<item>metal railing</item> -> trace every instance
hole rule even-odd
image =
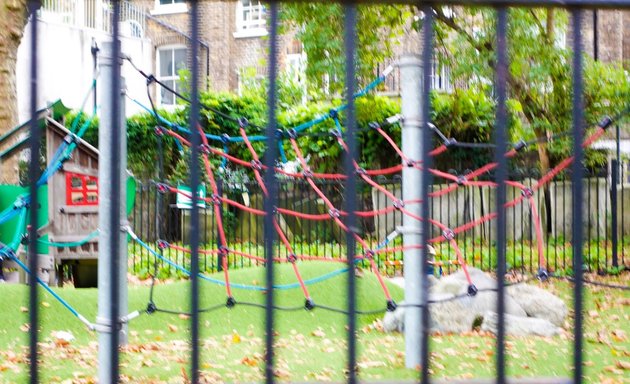
[[[628,0],[502,0],[456,1],[445,0],[439,3],[454,5],[486,5],[496,7],[496,74],[494,78],[497,101],[496,131],[496,197],[491,207],[496,213],[496,231],[491,242],[496,252],[496,274],[501,277],[506,274],[507,226],[509,219],[504,206],[509,196],[505,183],[508,178],[507,166],[506,103],[508,57],[507,50],[509,6],[561,6],[569,8],[572,26],[572,125],[573,143],[583,143],[584,127],[582,21],[585,7],[611,7],[630,8]],[[264,212],[263,239],[265,274],[265,350],[263,363],[266,383],[276,382],[276,347],[275,316],[278,309],[274,296],[274,258],[276,235],[273,230],[275,211],[280,200],[277,192],[280,188],[273,172],[278,150],[276,133],[278,50],[278,2],[272,1],[269,7],[269,82],[267,126],[262,129],[269,145],[262,163],[265,167],[264,182],[270,194],[261,202]],[[110,209],[100,211],[109,230],[101,229],[101,241],[108,244],[109,252],[101,251],[102,264],[111,265],[111,273],[103,276],[99,288],[106,299],[101,303],[107,310],[95,328],[99,333],[99,383],[120,383],[120,330],[127,319],[119,297],[122,277],[119,272],[121,235],[121,200],[117,192],[100,198]],[[582,165],[584,150],[580,144],[573,146],[573,164],[571,170],[571,210],[573,216],[570,227],[574,276],[573,304],[575,314],[571,339],[573,368],[571,381],[577,384],[583,381],[583,265],[584,225],[587,221],[581,208],[587,186]],[[348,271],[347,288],[343,294],[347,297],[346,320],[347,382],[357,383],[357,316],[355,263],[356,239],[354,231],[358,219],[353,212],[359,208],[358,191],[362,187],[353,176],[345,180],[340,204],[348,214],[343,221],[349,230],[343,234]],[[111,69],[107,81],[111,98],[102,100],[111,113],[103,115],[110,119],[102,137],[111,141],[105,150],[105,140],[101,141],[101,167],[107,167],[108,177],[101,177],[99,182],[118,187],[125,166],[121,156],[125,135],[119,124],[122,115],[120,99],[121,89],[120,67],[110,64]],[[346,57],[346,120],[349,155],[344,158],[344,173],[348,176],[356,174],[352,160],[356,155],[356,119],[353,96],[357,88],[354,64],[357,50],[357,7],[355,2],[341,1],[345,18],[343,35]],[[199,282],[201,233],[199,223],[201,219],[197,195],[193,194],[189,234],[191,251],[190,342],[190,383],[200,383],[200,319]],[[31,25],[31,114],[33,118],[30,127],[30,195],[36,202],[39,167],[40,128],[36,120],[38,43],[38,23],[34,21]],[[420,302],[408,302],[407,311],[421,314],[420,327],[408,331],[421,334],[418,355],[406,357],[420,363],[419,380],[427,384],[430,379],[430,352],[428,283],[426,275],[422,274]],[[200,109],[198,88],[199,80],[199,3],[193,0],[190,4],[191,53],[192,67],[190,127],[198,127]],[[434,18],[429,3],[421,3],[424,14],[422,70],[424,82],[421,88],[422,116],[429,116]],[[503,279],[497,279],[497,304],[498,324],[495,354],[495,383],[506,383],[505,302],[505,285]],[[427,121],[409,119],[405,121],[423,127],[423,138],[418,145],[422,147],[421,160],[423,167],[422,212],[430,212],[429,193],[429,126]],[[198,158],[202,153],[202,136],[194,129],[191,135],[191,190],[196,192],[201,180]],[[123,19],[121,2],[113,1],[111,55],[103,57],[114,63],[121,53],[119,21]],[[29,377],[31,383],[39,383],[39,332],[29,332]],[[29,269],[37,270],[37,203],[30,206],[29,247]],[[30,279],[29,302],[29,322],[31,331],[40,328],[38,292],[35,279]],[[422,220],[421,244],[426,244],[430,235],[428,220]],[[40,5],[39,1],[30,1],[28,10],[34,15]],[[419,265],[427,266],[427,249],[423,246]],[[228,295],[225,305],[231,307],[238,304]]]
[[[80,28],[90,29],[110,34],[112,33],[112,25],[113,7],[112,2],[105,0],[43,0],[38,13],[40,20],[47,22],[58,23]],[[124,25],[121,32],[125,36],[129,37],[142,38],[146,29],[146,18],[143,11],[127,1],[121,2],[121,21]]]
[[[617,184],[615,194],[606,170],[585,172],[585,196],[582,208],[586,215],[584,230],[584,268],[590,272],[604,273],[617,265],[624,265],[628,250],[626,244],[630,239],[630,222],[624,213],[624,198],[630,191],[625,183]],[[566,173],[560,173],[549,185],[547,191],[536,194],[536,203],[544,233],[543,242],[545,268],[550,271],[566,272],[573,268],[571,234],[572,217],[571,180]],[[184,246],[189,243],[190,208],[176,204],[176,196],[167,197],[164,205],[157,201],[163,199],[154,183],[139,183],[134,211],[131,217],[132,226],[140,237],[150,242],[161,240]],[[344,254],[346,246],[341,229],[330,221],[315,221],[283,216],[284,230],[288,233],[292,247],[301,254],[324,258],[339,258]],[[539,258],[536,249],[535,219],[528,204],[522,203],[506,211],[507,268],[529,274],[537,272]],[[494,188],[478,186],[458,188],[448,195],[435,198],[430,207],[431,217],[454,228],[476,220],[492,210]],[[221,212],[223,221],[227,229],[229,247],[261,257],[264,241],[261,218],[230,206],[222,206]],[[458,236],[457,241],[467,264],[488,271],[496,269],[496,225],[491,222],[476,226]],[[305,181],[279,181],[278,207],[291,207],[297,212],[307,214],[321,214],[327,211],[323,202]],[[357,232],[371,243],[376,244],[402,226],[402,214],[399,210],[372,217],[360,218]],[[263,194],[257,182],[238,183],[238,189],[222,188],[225,197],[258,209],[262,208]],[[218,236],[213,208],[206,204],[201,210],[199,226],[202,248],[211,249],[218,245]],[[359,211],[380,211],[392,205],[384,194],[365,184],[361,184],[357,197]],[[130,250],[130,269],[142,277],[147,277],[155,261],[149,252],[138,244],[133,244]],[[404,275],[403,249],[379,256],[376,261],[382,272],[389,276]],[[542,176],[538,168],[510,171],[509,180],[531,185]],[[455,259],[452,247],[446,243],[438,243],[437,247],[437,260],[444,263],[444,273],[450,273],[456,267],[449,263]],[[341,182],[318,182],[319,188],[336,203],[341,203],[344,188]],[[391,179],[379,178],[377,183],[397,196],[401,195],[401,179],[397,177]],[[209,273],[220,271],[222,267],[217,256],[202,258],[201,270]],[[175,263],[190,267],[190,260],[184,252],[175,250],[166,256]],[[247,267],[258,264],[243,256],[234,256],[230,261],[229,268]],[[508,188],[507,199],[512,201],[522,193],[518,188]],[[161,261],[165,274],[176,274],[176,269]],[[440,236],[439,228],[431,227],[431,238]],[[459,171],[449,170],[455,176],[469,174],[470,170]],[[446,188],[447,184],[434,184],[431,189],[436,191]],[[619,211],[619,219],[613,224],[613,210]]]

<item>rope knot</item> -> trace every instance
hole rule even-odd
[[[219,255],[225,256],[229,254],[229,248],[224,245],[220,245],[218,248]]]
[[[455,235],[455,234],[453,230],[449,228],[448,228],[444,230],[443,231],[443,236],[445,239],[450,241],[450,240],[454,239]]]
[[[163,127],[158,125],[154,127],[154,133],[158,136],[164,136],[164,135],[166,132],[166,128]]]
[[[211,203],[214,205],[220,205],[221,203],[221,197],[219,195],[215,194],[211,194]]]
[[[611,124],[612,126],[613,120],[611,117],[607,116],[606,116],[599,122],[598,126],[604,130],[605,130],[610,127]]]
[[[297,256],[293,253],[291,253],[287,256],[287,260],[288,262],[293,264],[294,263],[297,261]]]
[[[464,185],[467,181],[467,179],[465,175],[461,175],[457,176],[456,184],[458,185]]]
[[[523,140],[521,139],[515,144],[514,145],[514,150],[518,152],[522,150],[527,147],[527,143]]]
[[[534,194],[534,193],[533,189],[528,187],[529,188],[524,188],[521,192],[522,196],[526,197],[527,198],[531,198]]]
[[[333,119],[338,119],[339,115],[339,112],[335,109],[331,109],[329,112],[329,117]]]
[[[155,183],[157,191],[161,194],[164,194],[168,192],[169,190],[169,186],[163,183]]]
[[[263,170],[262,169],[262,164],[260,160],[252,160],[251,163],[252,169],[259,171]]]
[[[369,249],[365,251],[364,257],[369,260],[374,260],[375,252],[374,250]]]
[[[211,153],[211,149],[209,145],[207,144],[201,144],[199,147],[200,152],[203,154],[208,155]]]
[[[340,216],[340,211],[337,209],[333,208],[329,210],[329,214],[333,219],[341,217]]]
[[[221,141],[223,144],[227,144],[231,141],[231,137],[226,133],[225,133],[221,135]]]
[[[370,122],[368,125],[368,127],[372,129],[377,130],[381,128],[380,124],[377,122]]]
[[[302,173],[304,177],[308,178],[312,178],[314,174],[313,173],[310,168],[304,169]]]
[[[157,245],[159,249],[164,250],[169,248],[170,246],[170,245],[167,241],[160,239],[158,240],[157,241]]]
[[[358,167],[356,170],[356,174],[361,176],[362,175],[367,175],[367,171],[363,168],[362,167]]]
[[[453,138],[448,138],[444,140],[444,145],[448,148],[455,146],[457,144],[457,140]]]
[[[239,117],[237,120],[239,127],[244,128],[248,127],[249,125],[249,124],[248,120],[244,117]]]
[[[396,210],[400,210],[401,209],[405,206],[404,201],[403,201],[399,199],[393,202],[393,206]]]

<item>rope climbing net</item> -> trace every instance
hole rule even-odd
[[[300,289],[304,298],[304,305],[292,307],[274,307],[279,310],[321,309],[344,313],[344,309],[334,308],[316,302],[309,288],[313,284],[335,277],[348,271],[348,266],[307,280],[300,271],[300,263],[314,260],[348,264],[349,260],[342,257],[315,256],[296,252],[279,221],[279,217],[291,217],[312,221],[331,221],[342,231],[350,234],[356,241],[358,249],[352,261],[355,265],[361,263],[371,269],[381,287],[386,305],[382,308],[356,312],[365,314],[391,311],[397,308],[375,260],[384,255],[421,247],[392,244],[401,233],[397,229],[378,243],[368,240],[357,231],[348,227],[344,220],[351,214],[335,204],[333,200],[317,183],[322,180],[333,180],[342,182],[350,177],[356,177],[387,198],[389,206],[376,210],[355,211],[351,213],[361,218],[372,218],[396,212],[418,221],[424,219],[408,210],[411,205],[423,203],[421,199],[409,200],[400,199],[377,181],[379,176],[399,174],[405,167],[423,170],[423,162],[408,157],[392,137],[390,128],[404,121],[401,115],[392,116],[384,121],[370,123],[368,129],[380,135],[400,159],[400,165],[384,169],[364,169],[354,160],[354,174],[316,173],[309,166],[300,139],[309,134],[309,129],[328,120],[334,123],[335,128],[328,133],[343,152],[349,152],[340,115],[348,105],[342,105],[306,123],[293,127],[279,128],[276,133],[281,162],[286,163],[291,156],[300,165],[300,170],[288,171],[277,165],[272,172],[285,178],[304,181],[318,198],[324,202],[327,212],[322,214],[312,214],[274,206],[272,220],[281,248],[273,258],[273,262],[290,264],[295,276],[295,283],[274,285],[277,290]],[[221,210],[226,205],[259,217],[265,216],[267,212],[243,204],[220,193],[217,181],[220,168],[229,165],[248,169],[258,183],[264,196],[268,196],[269,190],[262,176],[267,169],[253,143],[267,140],[266,136],[247,134],[253,130],[260,131],[261,127],[251,123],[245,117],[229,115],[213,108],[205,107],[210,112],[236,123],[238,127],[238,136],[208,134],[198,126],[194,132],[170,121],[159,114],[151,98],[150,85],[157,84],[184,101],[188,100],[155,78],[134,66],[147,81],[147,91],[151,107],[147,107],[135,99],[131,100],[154,116],[158,124],[152,134],[171,137],[179,148],[190,147],[192,134],[197,132],[201,136],[200,159],[211,192],[210,197],[199,198],[211,206],[218,234],[218,245],[214,247],[199,249],[199,254],[217,256],[222,262],[223,279],[199,273],[201,280],[225,286],[226,301],[202,310],[205,312],[238,305],[265,307],[261,304],[239,301],[234,289],[266,291],[268,287],[232,282],[228,260],[230,255],[246,258],[258,263],[266,263],[265,259],[254,254],[229,247]],[[91,329],[96,327],[34,274],[17,256],[18,247],[28,243],[26,236],[26,215],[30,202],[30,195],[21,195],[11,206],[0,212],[0,225],[18,216],[18,222],[12,242],[0,248],[0,258],[13,260],[74,315]],[[572,163],[574,157],[568,157],[530,186],[516,181],[506,181],[507,185],[517,188],[521,191],[519,196],[505,204],[504,210],[523,203],[528,205],[535,223],[538,263],[537,279],[545,280],[551,276],[546,269],[543,245],[543,236],[534,194]],[[468,283],[467,293],[446,300],[457,300],[464,296],[474,295],[478,292],[456,239],[457,235],[496,218],[496,211],[453,228],[431,217],[426,220],[440,231],[440,235],[430,239],[429,244],[447,243],[454,251],[456,259],[445,262],[461,266]],[[84,123],[79,125],[81,112],[73,122],[68,136],[56,152],[38,181],[37,186],[44,185],[54,173],[61,169],[81,140],[96,113],[95,108]],[[427,171],[446,182],[446,186],[428,194],[429,198],[445,196],[459,188],[467,186],[497,187],[494,181],[480,181],[479,177],[497,168],[497,163],[491,162],[465,175],[458,176],[432,168]],[[167,249],[193,253],[188,248],[159,239],[152,245],[138,236],[131,227],[125,227],[131,238],[154,256],[156,271],[158,262],[163,262],[189,276],[192,271],[163,255]],[[494,148],[492,144],[464,143],[447,137],[434,125],[429,125],[442,143],[428,153],[433,157],[445,154],[452,148]],[[630,107],[615,116],[604,118],[581,145],[586,148],[601,137],[609,126],[629,113]],[[174,310],[158,307],[152,298],[157,275],[153,272],[151,291],[147,307],[124,316],[121,321],[125,322],[145,312],[182,313]],[[177,194],[193,200],[192,192],[171,185],[163,180],[155,180],[155,186],[160,194]],[[513,144],[505,154],[505,158],[513,158],[523,149],[542,140],[550,141],[564,134],[560,133],[551,137]],[[392,72],[389,67],[383,74],[354,96],[362,97],[378,86]],[[98,235],[97,231],[88,235],[84,240],[73,243],[61,243],[38,240],[43,246],[66,247],[83,244]],[[228,144],[244,145],[252,160],[240,158],[229,153]],[[220,159],[220,167],[213,166],[213,160]],[[93,92],[96,81],[96,75],[89,92]],[[441,267],[444,262],[434,261],[434,265]],[[628,290],[626,286],[611,287]]]

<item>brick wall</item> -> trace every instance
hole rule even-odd
[[[208,0],[198,2],[200,22],[199,29],[201,40],[209,46],[209,68],[206,64],[208,51],[201,47],[200,57],[202,80],[202,86],[221,91],[236,91],[238,87],[238,75],[241,70],[248,67],[258,68],[258,73],[262,75],[266,74],[268,47],[269,43],[267,37],[258,37],[236,38],[233,33],[237,31],[236,20],[237,0]],[[152,40],[156,49],[160,46],[172,44],[189,44],[188,40],[181,34],[163,26],[154,21],[149,21],[145,35]],[[184,33],[190,35],[190,28],[187,13],[167,14],[153,14],[152,16],[174,27]],[[279,61],[283,69],[288,45],[293,41],[293,34],[289,33],[279,38]],[[134,4],[149,13],[155,9],[155,0],[134,0]],[[151,68],[154,73],[156,68]]]

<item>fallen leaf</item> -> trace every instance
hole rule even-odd
[[[176,332],[178,331],[178,327],[174,325],[170,324],[168,324],[168,328],[170,332]]]
[[[30,329],[30,324],[26,323],[22,324],[19,328],[22,332],[28,332]]]
[[[630,361],[621,361],[621,360],[616,362],[616,366],[621,369],[626,370],[630,370]]]
[[[47,302],[43,302],[41,303],[42,305],[43,306],[47,308],[50,307],[50,304]]]
[[[233,330],[232,337],[232,343],[236,344],[241,342],[241,338],[239,334],[238,334],[236,330]]]
[[[322,329],[320,328],[319,328],[315,330],[311,333],[312,336],[319,337],[325,337],[326,335]]]
[[[258,361],[252,358],[246,356],[242,359],[241,359],[240,363],[248,366],[253,367],[258,365]]]
[[[28,308],[27,308],[23,306],[21,306],[20,309],[20,311],[24,313],[27,312],[28,312]]]
[[[626,333],[622,330],[618,329],[612,331],[613,340],[617,342],[622,342],[627,340],[627,338]]]
[[[185,314],[179,314],[178,317],[183,320],[186,320],[190,319],[190,316]]]

